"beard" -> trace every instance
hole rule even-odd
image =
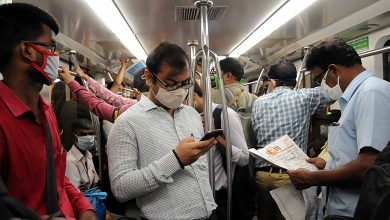
[[[32,68],[28,71],[27,75],[29,79],[29,83],[30,81],[32,85],[39,84],[44,84],[49,85],[49,83],[43,74],[39,71],[33,68]]]

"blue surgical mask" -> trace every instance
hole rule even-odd
[[[79,149],[85,151],[89,151],[95,145],[95,141],[96,137],[97,136],[93,135],[80,136],[74,135],[77,137],[77,141],[76,144]]]

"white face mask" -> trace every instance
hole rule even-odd
[[[77,142],[76,144],[78,148],[84,151],[89,151],[95,145],[95,141],[96,137],[95,135],[88,135],[84,136],[76,136],[77,138]]]
[[[154,94],[153,89],[152,92],[155,97],[161,104],[170,109],[175,109],[179,107],[180,107],[186,96],[188,91],[187,89],[179,88],[175,90],[171,91],[167,91],[166,89],[159,87],[157,94]]]
[[[58,80],[58,70],[60,62],[60,60],[59,56],[54,56],[48,56],[47,59],[47,63],[45,68],[44,71],[48,76],[51,80],[53,83],[57,78]]]
[[[328,73],[329,69],[325,74],[325,75],[322,81],[321,82],[321,90],[323,94],[327,97],[331,98],[333,100],[337,100],[342,96],[343,92],[340,87],[339,82],[339,77],[338,75],[337,81],[337,85],[336,85],[333,87],[328,86],[326,83],[326,77]]]

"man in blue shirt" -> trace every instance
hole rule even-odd
[[[342,114],[337,124],[329,128],[329,134],[328,138],[330,158],[328,162],[315,158],[308,161],[316,164],[320,170],[312,172],[302,169],[288,171],[291,181],[297,189],[303,189],[313,186],[329,186],[323,187],[322,206],[326,207],[323,214],[328,215],[327,219],[352,219],[359,196],[361,180],[368,167],[372,165],[377,156],[384,148],[390,139],[390,119],[388,115],[390,111],[390,83],[376,77],[362,66],[361,60],[358,54],[351,46],[340,40],[331,40],[322,42],[313,48],[306,62],[306,66],[312,74],[324,75],[321,85],[325,94],[335,98],[340,97],[339,101]]]
[[[257,147],[262,148],[279,138],[285,135],[289,135],[305,153],[307,151],[307,147],[310,119],[317,110],[329,105],[332,101],[324,95],[319,87],[315,88],[305,89],[293,90],[296,84],[297,70],[293,63],[282,60],[271,66],[268,74],[271,81],[270,88],[272,92],[257,99],[253,105],[252,112],[252,126],[257,138]],[[258,215],[258,219],[284,219],[269,192],[269,191],[281,187],[290,182],[289,177],[286,171],[275,167],[273,167],[263,161],[258,161],[257,164],[256,180],[258,185],[259,196]]]

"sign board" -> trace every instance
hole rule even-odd
[[[369,43],[368,36],[366,36],[366,37],[355,40],[348,43],[350,45],[358,52],[361,52],[369,49]]]
[[[146,66],[143,61],[138,61],[140,62],[137,62],[130,66],[127,70],[127,71],[131,76],[135,76],[133,75],[139,70],[145,67],[146,67]]]

